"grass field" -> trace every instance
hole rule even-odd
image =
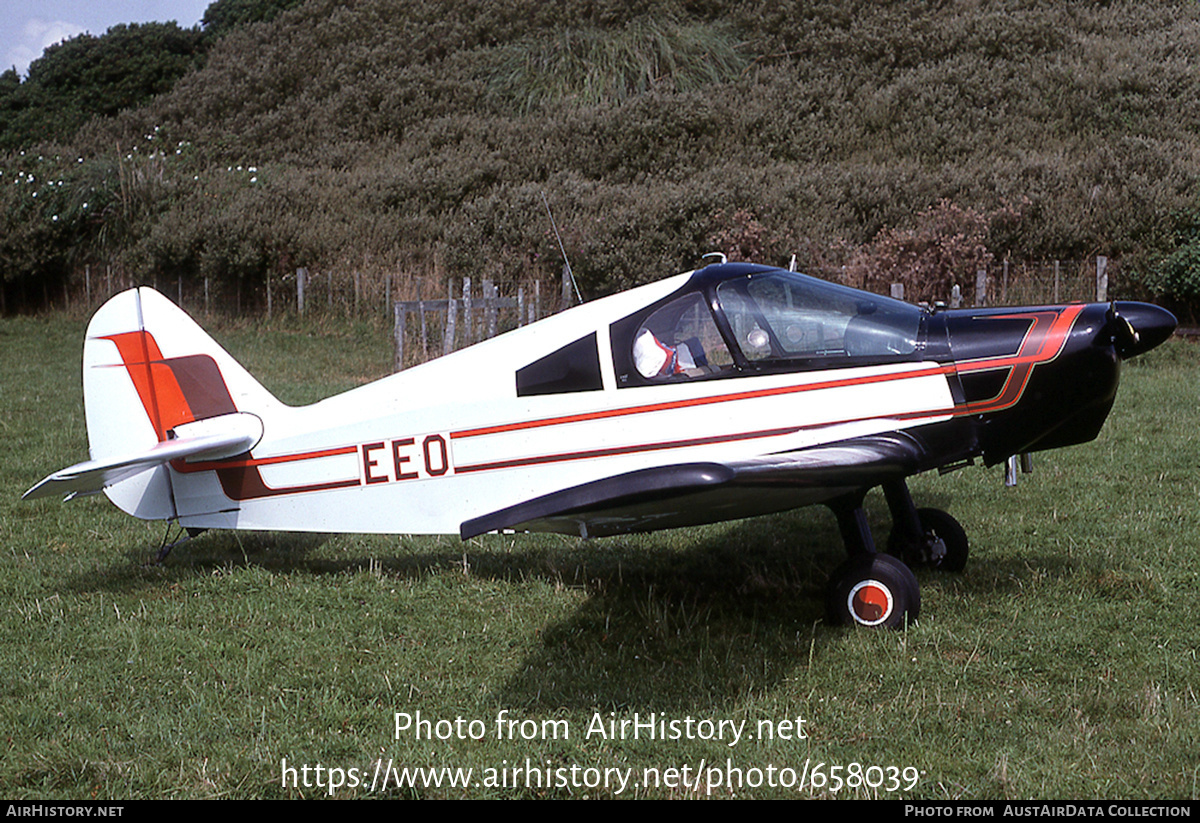
[[[0,622],[4,640],[0,660],[0,794],[11,798],[506,797],[880,797],[1008,799],[1197,798],[1200,794],[1200,664],[1197,660],[1200,569],[1199,350],[1176,341],[1127,366],[1115,410],[1097,442],[1035,457],[1035,473],[1005,490],[1000,467],[916,478],[917,503],[950,509],[972,536],[972,560],[961,576],[923,572],[920,622],[903,632],[836,630],[822,623],[823,585],[843,553],[832,516],[822,509],[649,536],[589,541],[553,536],[493,536],[477,539],[214,533],[180,547],[161,566],[150,563],[164,528],[131,519],[100,498],[22,503],[19,495],[47,473],[87,456],[78,371],[84,320],[54,317],[0,320],[0,536]],[[217,322],[215,335],[283,400],[302,403],[384,374],[391,358],[387,330],[356,327],[243,326]],[[472,769],[467,787],[450,785],[454,771],[400,775],[412,769]],[[886,512],[880,496],[871,509],[884,534]]]

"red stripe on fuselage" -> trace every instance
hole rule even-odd
[[[456,474],[507,469],[594,458],[632,454],[783,436],[798,432],[878,419],[914,421],[950,416],[964,416],[1007,409],[1016,404],[1024,392],[1034,367],[1055,360],[1065,347],[1071,329],[1085,306],[1074,305],[1059,309],[992,316],[999,319],[1030,319],[1030,325],[1015,355],[980,358],[958,364],[938,365],[903,372],[823,380],[816,382],[632,406],[466,429],[449,433],[453,440],[716,404],[815,391],[959,373],[971,373],[1008,368],[1011,372],[999,394],[985,401],[960,404],[948,408],[851,418],[810,425],[731,433],[694,438],[517,457],[455,467]],[[247,458],[208,463],[188,464],[186,471],[217,470],[228,495],[237,485],[244,496],[231,498],[237,500],[362,486],[360,479],[273,489],[266,487],[254,467],[356,453],[358,445],[263,458]],[[232,482],[238,469],[246,473],[241,483]]]
[[[935,366],[907,372],[834,379],[811,383],[748,391],[676,401],[671,401],[590,412],[469,429],[451,433],[452,440],[566,424],[702,406],[720,403],[754,399],[827,389],[870,384],[953,373],[954,366]]]
[[[1010,372],[1000,392],[990,399],[964,403],[961,413],[976,414],[1004,410],[1017,404],[1024,393],[1035,366],[1050,362],[1057,358],[1064,348],[1075,322],[1084,309],[1085,305],[1072,305],[1061,309],[994,315],[981,319],[1030,319],[1030,325],[1015,356],[983,358],[958,364],[957,371],[961,374],[1009,368]]]
[[[176,460],[173,464],[177,470],[186,473],[192,473],[211,470],[245,468],[250,468],[267,465],[273,465],[356,453],[357,446],[347,446],[272,457],[256,458],[252,457],[190,463]]]

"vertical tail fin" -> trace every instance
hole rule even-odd
[[[143,454],[176,437],[176,430],[192,423],[245,411],[264,419],[282,405],[179,308],[151,288],[137,288],[112,297],[95,315],[89,325],[84,350],[84,400],[91,459],[104,463],[132,454]],[[163,463],[104,489],[111,500],[126,512],[145,519],[165,519],[177,516],[170,473]]]

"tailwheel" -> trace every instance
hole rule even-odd
[[[827,597],[827,606],[831,622],[840,625],[856,625],[875,627],[902,628],[917,619],[920,608],[919,585],[913,573],[900,560],[885,554],[870,554],[853,557],[841,566],[832,576]]]
[[[903,558],[911,566],[922,566],[943,571],[960,572],[966,567],[969,551],[968,539],[965,531],[955,518],[944,511],[932,508],[923,508],[916,511],[922,535],[919,539],[903,536],[898,528],[893,530],[888,540],[888,553]]]

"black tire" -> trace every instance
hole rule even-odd
[[[909,547],[894,529],[889,538],[888,553],[903,558],[911,566],[920,566],[942,571],[957,572],[963,571],[967,563],[969,552],[969,542],[966,532],[956,519],[945,511],[933,508],[922,508],[917,510],[920,526],[927,538],[940,539],[944,546],[944,552],[939,559],[929,559],[927,546]]]
[[[946,512],[938,509],[926,508],[917,510],[922,528],[926,533],[931,534],[942,540],[945,546],[945,553],[939,562],[929,563],[930,567],[941,571],[960,572],[964,570],[968,560],[969,546],[967,534],[957,520]]]
[[[851,559],[838,568],[831,579],[827,597],[827,609],[831,623],[838,625],[873,627],[902,628],[916,620],[920,609],[919,585],[914,575],[902,561],[885,554],[874,554]]]

